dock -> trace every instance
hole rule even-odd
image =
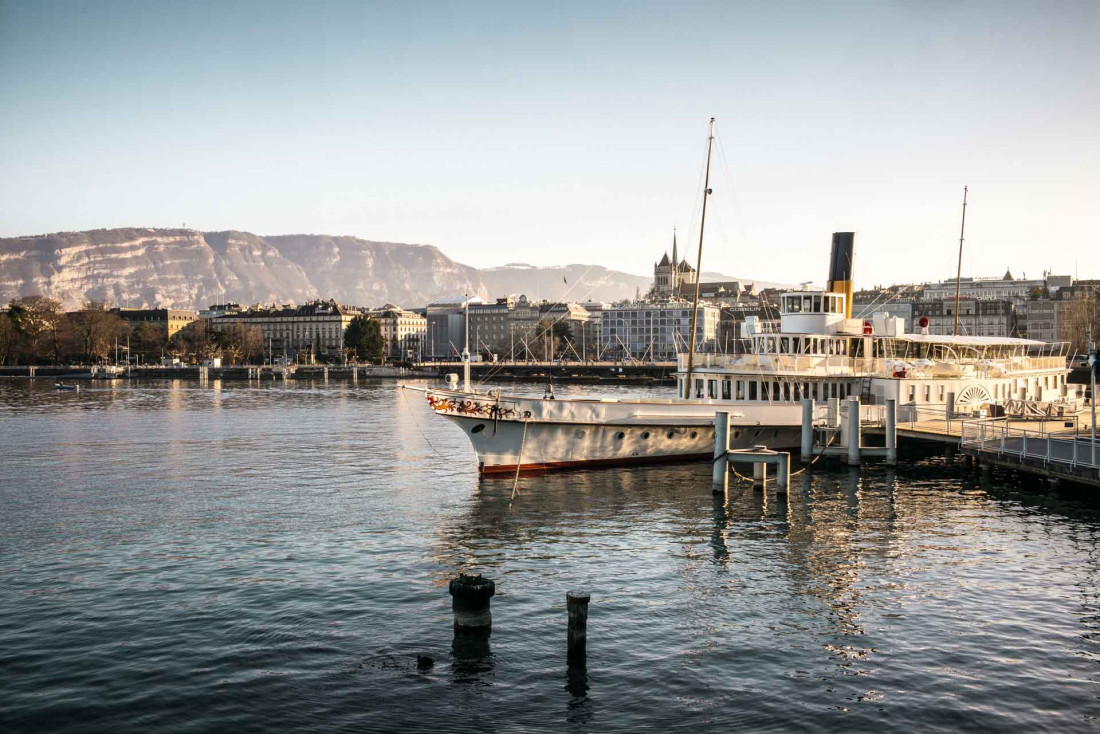
[[[851,466],[859,466],[866,458],[881,459],[888,465],[897,465],[899,450],[903,445],[930,447],[941,446],[950,457],[960,452],[968,464],[989,476],[995,467],[1029,475],[1056,486],[1064,482],[1100,488],[1100,442],[1091,438],[1091,411],[1026,419],[952,413],[944,409],[904,407],[904,416],[910,420],[898,420],[898,408],[894,400],[887,400],[885,405],[861,405],[857,397],[842,400],[832,399],[824,405],[812,400],[803,400],[801,461],[807,468],[820,458],[831,457]],[[785,476],[790,463],[763,447],[735,452],[728,449],[729,412],[718,412],[715,419],[714,489],[721,492],[727,484],[725,474],[729,463],[747,462],[761,465],[779,463]],[[864,437],[872,437],[876,443],[864,442]],[[778,488],[785,489],[786,475]]]

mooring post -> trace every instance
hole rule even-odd
[[[763,487],[766,485],[767,475],[767,464],[761,462],[753,461],[753,483],[754,487],[758,486]],[[753,450],[757,452],[767,451],[767,446],[763,445],[754,445]]]
[[[885,430],[886,464],[892,466],[897,466],[897,418],[896,413],[897,403],[896,399],[887,399],[885,406]]]
[[[847,433],[848,449],[848,464],[852,466],[859,466],[861,459],[860,452],[861,442],[860,401],[854,397],[848,399],[848,429]]]
[[[726,411],[720,411],[715,413],[715,439],[713,451],[712,472],[712,492],[717,493],[724,493],[728,485],[728,459],[730,434],[731,414]]]
[[[779,452],[776,482],[777,490],[781,493],[786,493],[788,487],[790,474],[790,456],[789,452]]]
[[[569,591],[566,596],[568,616],[567,657],[570,664],[583,664],[586,660],[587,619],[590,594],[582,591]]]
[[[813,426],[814,400],[810,398],[802,400],[802,423],[801,446],[801,463],[808,463],[812,461],[813,447]]]
[[[449,592],[452,597],[452,608],[454,616],[454,629],[457,634],[479,634],[487,636],[491,633],[491,618],[490,599],[495,593],[495,583],[479,575],[469,575],[464,573],[449,582]]]

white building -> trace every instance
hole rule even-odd
[[[602,355],[621,359],[672,360],[677,353],[688,351],[691,327],[692,308],[690,303],[682,302],[625,304],[604,309],[600,322],[600,350]],[[696,328],[696,351],[715,351],[720,318],[720,308],[707,304],[700,304]]]
[[[349,324],[360,313],[331,301],[317,301],[298,307],[289,306],[267,309],[250,309],[210,319],[210,328],[224,332],[237,325],[255,327],[260,330],[264,352],[269,355],[295,357],[304,353],[312,355],[338,355],[344,347],[344,334]]]
[[[375,309],[365,312],[370,317],[380,321],[380,328],[384,341],[384,353],[388,358],[397,360],[420,359],[422,349],[426,346],[427,334],[427,318],[414,312],[405,310],[393,304],[387,304],[379,309]]]

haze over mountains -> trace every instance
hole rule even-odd
[[[7,238],[0,238],[0,305],[22,296],[40,294],[55,298],[72,310],[89,300],[130,307],[202,308],[212,303],[303,303],[316,298],[333,298],[344,304],[373,307],[391,302],[404,307],[422,306],[434,300],[467,292],[488,299],[511,293],[524,293],[534,298],[617,301],[648,291],[651,278],[589,265],[544,267],[515,264],[481,270],[454,262],[434,246],[372,241],[346,236],[310,235],[261,236],[241,231],[205,232],[188,229],[127,228]],[[738,279],[707,273],[705,280]]]

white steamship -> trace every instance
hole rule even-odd
[[[905,320],[877,312],[868,320],[851,318],[853,233],[834,233],[827,289],[784,292],[778,331],[750,319],[743,327],[748,348],[745,354],[680,355],[677,396],[664,399],[575,399],[526,397],[453,388],[425,390],[432,410],[458,425],[471,439],[480,473],[508,472],[636,464],[712,457],[715,413],[720,410],[732,413],[731,449],[763,444],[775,449],[797,449],[800,443],[801,400],[858,397],[867,405],[895,399],[901,422],[922,409],[944,413],[952,396],[956,414],[1056,403],[1071,409],[1078,395],[1068,385],[1065,346],[1023,339],[907,333]]]

